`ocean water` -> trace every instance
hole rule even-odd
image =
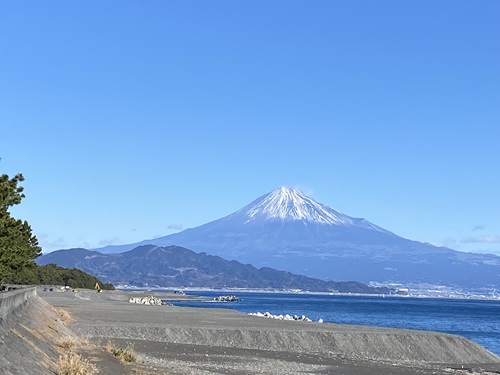
[[[226,302],[176,301],[173,305],[182,306],[212,308],[227,308],[246,313],[267,312],[274,314],[304,315],[313,320],[321,318],[326,322],[361,325],[428,330],[450,333],[460,335],[475,341],[492,352],[500,356],[500,300],[473,300],[397,297],[365,296],[348,296],[284,293],[259,293],[249,292],[235,293],[204,291],[195,291],[186,293],[212,298],[221,295],[231,294],[240,298],[241,302]]]

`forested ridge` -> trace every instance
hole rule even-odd
[[[66,285],[73,288],[84,288],[93,289],[97,282],[101,289],[114,289],[113,284],[107,283],[103,283],[97,278],[76,268],[70,269],[61,267],[54,264],[50,264],[42,266],[38,266],[31,268],[26,268],[12,277],[8,282],[15,284],[20,284],[55,285]]]

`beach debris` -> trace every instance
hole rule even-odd
[[[223,302],[237,302],[241,300],[237,297],[233,295],[225,295],[227,296],[222,295],[214,298],[214,301]]]
[[[129,299],[129,302],[132,303],[148,305],[163,305],[164,303],[162,300],[156,297],[152,296],[148,296],[146,297],[133,297]]]
[[[259,312],[255,313],[248,313],[248,315],[267,318],[280,320],[295,321],[299,321],[312,322],[312,320],[304,315],[298,316],[300,315],[293,315],[293,316],[286,314],[274,315],[268,312],[263,313]],[[319,318],[316,322],[319,323],[323,323],[323,319]]]

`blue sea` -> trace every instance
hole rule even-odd
[[[201,291],[193,291],[186,294],[190,294],[212,298],[221,295],[235,295],[240,298],[241,302],[229,302],[175,301],[173,305],[182,306],[212,308],[224,308],[233,309],[244,313],[269,312],[274,315],[284,314],[295,315],[304,315],[313,320],[321,318],[326,322],[361,325],[428,330],[450,333],[460,335],[475,341],[495,354],[500,355],[500,300],[481,300],[401,297],[324,295],[289,293],[225,292]]]

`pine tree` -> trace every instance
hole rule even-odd
[[[41,253],[41,248],[36,237],[32,234],[32,230],[28,222],[13,218],[9,212],[9,208],[20,203],[25,196],[23,193],[24,188],[18,185],[24,180],[23,174],[18,174],[11,178],[4,173],[0,178],[0,281],[7,281],[12,280],[17,272],[27,269],[35,267],[35,260]]]

